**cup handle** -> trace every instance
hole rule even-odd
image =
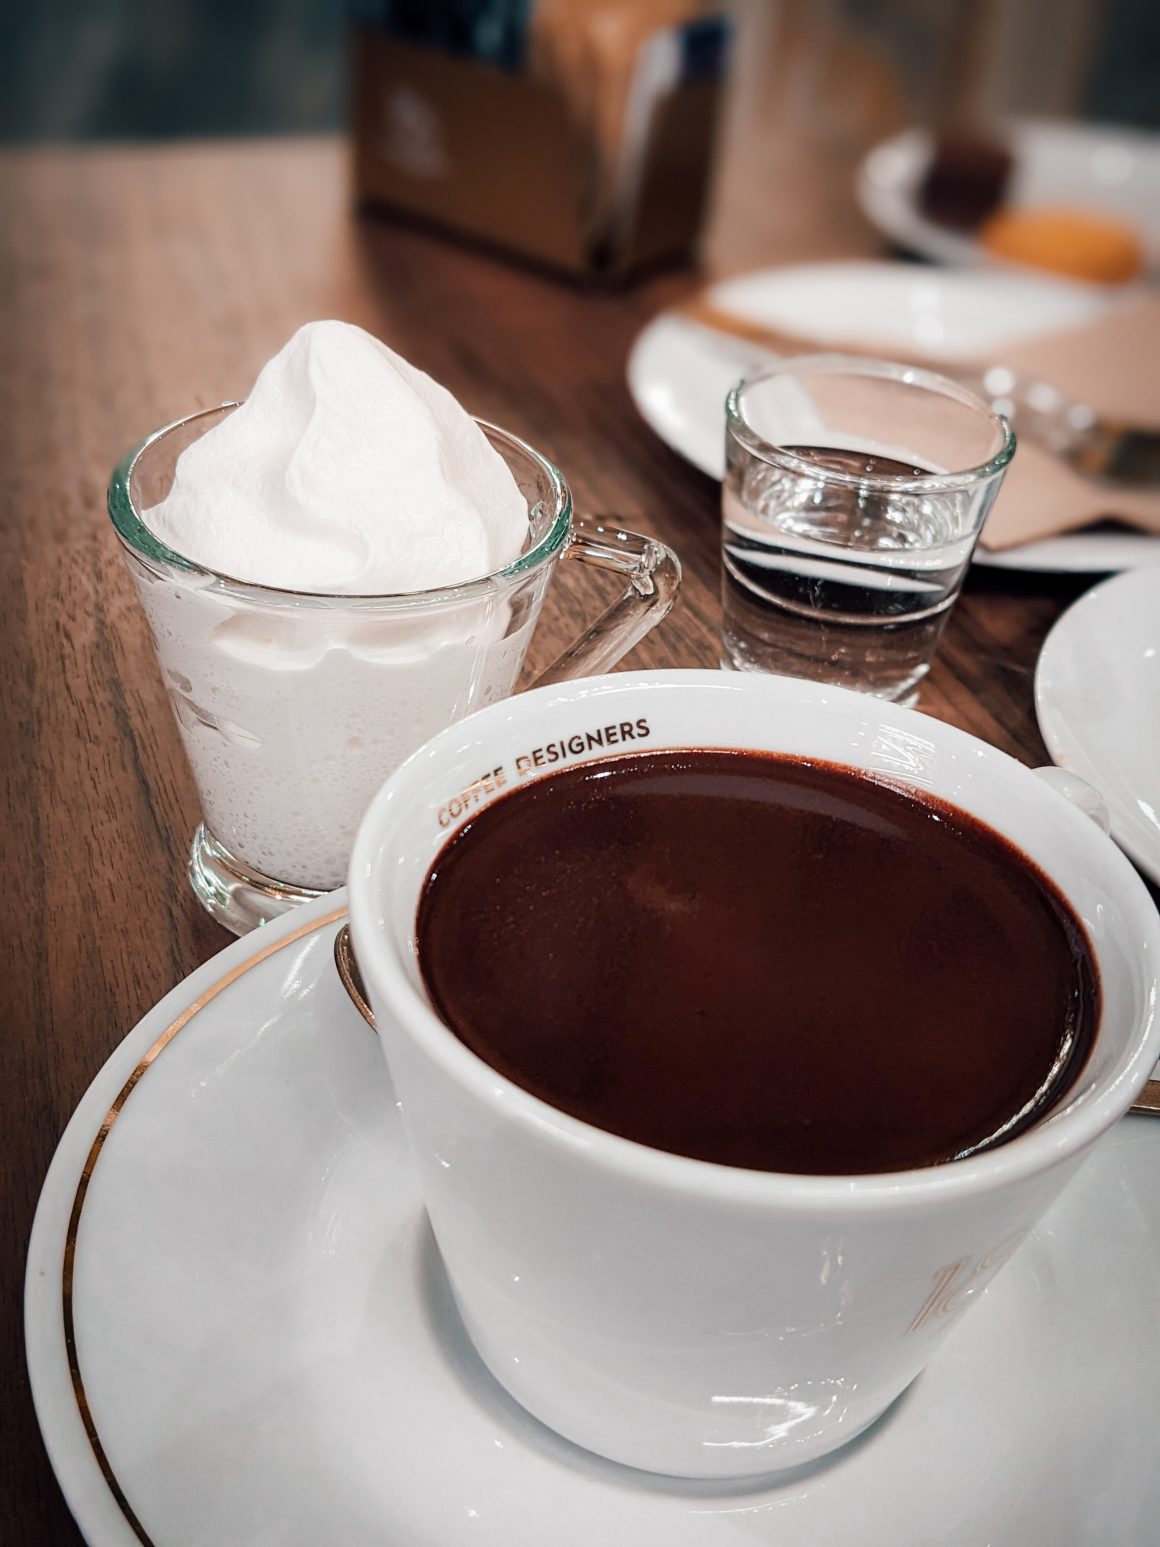
[[[1111,824],[1109,810],[1101,795],[1083,778],[1068,770],[1054,766],[1036,767],[1033,772],[1046,783],[1053,787],[1078,809],[1094,821],[1105,835],[1110,834]],[[1155,1077],[1146,1083],[1129,1109],[1133,1113],[1160,1116],[1160,1078]]]
[[[533,685],[537,687],[608,670],[664,618],[675,601],[681,578],[681,566],[675,553],[663,543],[602,520],[583,518],[576,520],[568,545],[562,557],[625,577],[627,583],[621,595],[594,621],[588,629],[537,677]]]
[[[1080,776],[1064,768],[1050,765],[1033,769],[1037,777],[1054,789],[1096,824],[1106,836],[1111,833],[1111,820],[1108,808],[1103,798],[1095,788]]]

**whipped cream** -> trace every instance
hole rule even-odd
[[[301,329],[262,372],[249,398],[181,453],[168,498],[142,516],[169,547],[209,570],[277,589],[311,593],[311,601],[216,585],[200,574],[139,566],[134,572],[197,784],[206,824],[226,850],[250,868],[278,880],[327,889],[342,884],[357,824],[382,781],[405,757],[446,724],[513,691],[544,592],[542,571],[478,597],[397,600],[397,594],[455,584],[498,570],[518,555],[529,530],[529,509],[507,464],[448,392],[356,326],[322,321]]]
[[[180,454],[170,494],[144,514],[145,523],[169,547],[200,566],[255,584],[327,595],[387,595],[458,584],[500,569],[517,558],[528,530],[528,507],[507,465],[451,393],[365,331],[340,321],[319,321],[303,326],[263,369],[245,402]]]

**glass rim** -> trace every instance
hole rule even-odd
[[[882,359],[838,353],[819,353],[787,358],[736,384],[726,396],[727,432],[731,432],[747,449],[763,460],[799,475],[849,487],[876,488],[885,492],[906,493],[956,492],[993,479],[1004,471],[1014,456],[1017,440],[1008,418],[995,412],[980,395],[952,378],[928,369]],[[957,401],[961,406],[974,410],[991,423],[1000,439],[999,449],[990,459],[965,469],[920,475],[848,472],[826,469],[761,436],[744,416],[743,397],[746,390],[779,376],[826,374],[873,377],[923,389]]]
[[[471,599],[505,588],[534,572],[560,552],[571,533],[573,509],[571,491],[560,469],[526,442],[501,427],[474,416],[474,421],[489,438],[493,437],[529,458],[546,480],[554,497],[555,511],[548,529],[529,550],[501,568],[456,584],[402,592],[318,592],[273,586],[236,577],[195,561],[164,544],[146,525],[131,492],[131,481],[139,459],[163,438],[197,421],[241,406],[239,400],[229,400],[171,421],[150,433],[121,458],[114,469],[107,495],[107,511],[121,543],[151,568],[163,565],[203,579],[208,583],[257,601],[323,607],[350,604],[365,607],[375,604],[394,608],[429,606]]]

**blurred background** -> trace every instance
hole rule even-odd
[[[352,11],[369,20],[390,13],[413,26],[486,27],[496,7],[483,0],[439,4],[429,0],[364,0],[353,8],[334,0],[14,0],[0,9],[0,138],[9,141],[130,139],[310,133],[341,128],[345,120],[347,31]],[[879,134],[905,122],[1012,113],[1084,118],[1153,127],[1160,123],[1160,7],[1155,0],[734,0],[730,7],[755,46],[738,50],[737,89],[777,92],[780,119],[823,127],[833,136]]]

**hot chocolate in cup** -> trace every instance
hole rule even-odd
[[[1160,918],[1132,867],[1085,812],[1016,761],[947,724],[852,693],[794,679],[664,671],[577,681],[496,704],[434,738],[393,775],[371,805],[356,841],[350,876],[351,930],[441,1253],[465,1328],[494,1377],[535,1416],[578,1445],[629,1466],[694,1479],[758,1476],[818,1459],[868,1428],[904,1390],[1025,1239],[1101,1135],[1125,1112],[1156,1062],[1160,1032],[1155,1010]],[[850,1175],[792,1174],[691,1158],[606,1131],[542,1100],[473,1053],[437,1015],[423,982],[416,921],[430,870],[447,843],[486,808],[557,767],[604,761],[628,748],[749,750],[866,772],[954,808],[1016,848],[1079,921],[1099,986],[1099,1019],[1080,1072],[1028,1128],[995,1148],[917,1169]]]

